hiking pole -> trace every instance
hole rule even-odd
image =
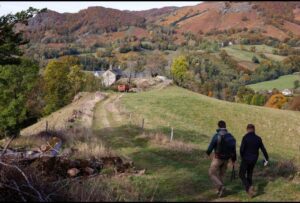
[[[233,181],[236,177],[235,172],[235,168],[233,164],[232,168],[231,177],[231,181]]]

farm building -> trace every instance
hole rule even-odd
[[[94,76],[99,77],[101,77],[105,71],[93,71]]]
[[[282,94],[285,96],[292,96],[293,95],[293,91],[289,89],[284,89],[283,91],[282,89]]]
[[[110,69],[106,71],[100,76],[102,79],[102,84],[107,87],[112,85],[113,84],[123,76],[122,70],[118,68],[114,68]]]

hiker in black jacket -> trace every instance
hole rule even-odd
[[[258,159],[259,153],[259,149],[261,149],[264,155],[266,163],[269,159],[268,154],[263,144],[262,140],[259,136],[255,134],[255,126],[252,124],[248,124],[247,129],[247,134],[243,137],[242,142],[240,148],[240,154],[242,161],[240,166],[239,177],[240,177],[242,181],[246,191],[251,198],[254,196],[254,190],[252,184],[252,178],[253,170]]]

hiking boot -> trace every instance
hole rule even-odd
[[[247,192],[249,197],[252,198],[254,197],[255,193],[253,186],[250,186],[248,192]]]
[[[222,185],[219,190],[218,197],[221,198],[223,196],[225,189],[224,185],[223,187]]]

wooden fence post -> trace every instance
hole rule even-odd
[[[170,141],[173,141],[173,126],[171,129],[171,134]]]
[[[144,130],[144,118],[142,118],[142,130]]]
[[[45,128],[47,134],[48,131],[48,121],[46,119],[46,127]]]
[[[129,122],[131,126],[132,123],[132,113],[130,113],[130,115]]]

